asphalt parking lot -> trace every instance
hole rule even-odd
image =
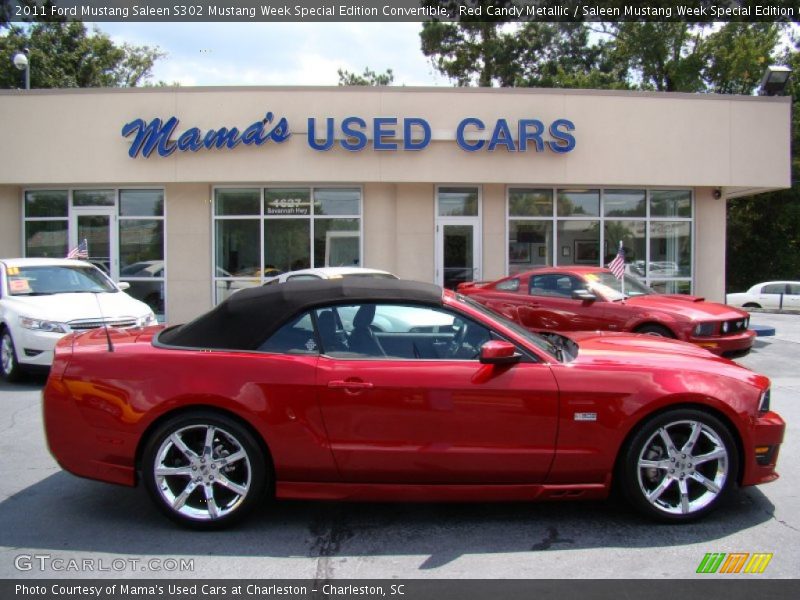
[[[61,471],[46,449],[41,419],[41,380],[17,385],[0,385],[0,578],[84,577],[221,578],[692,578],[706,552],[773,552],[772,562],[760,577],[798,578],[800,559],[800,447],[798,425],[800,421],[800,315],[753,314],[752,323],[776,326],[776,336],[758,339],[754,351],[739,362],[773,378],[773,406],[789,424],[779,463],[781,479],[769,485],[739,491],[731,503],[700,523],[680,526],[652,524],[614,502],[515,504],[348,504],[313,502],[279,502],[265,507],[235,530],[198,534],[177,528],[156,511],[142,489],[127,489],[80,479]]]

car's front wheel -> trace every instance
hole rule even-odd
[[[727,426],[714,416],[694,408],[668,411],[647,422],[637,431],[624,451],[620,470],[622,491],[633,506],[645,515],[668,521],[688,521],[701,517],[719,505],[736,485],[739,461],[737,447]]]
[[[199,529],[213,529],[227,526],[242,518],[263,498],[268,478],[267,461],[261,448],[251,432],[234,419],[209,411],[198,411],[174,417],[163,424],[149,437],[142,455],[142,478],[152,499],[167,516],[180,524]]]
[[[9,382],[15,382],[20,380],[23,376],[23,372],[18,362],[15,350],[13,339],[9,330],[5,327],[0,327],[0,373],[3,379]]]

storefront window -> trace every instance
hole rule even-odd
[[[645,190],[625,190],[604,190],[603,195],[603,214],[607,217],[646,217],[646,194]]]
[[[311,255],[310,246],[310,219],[264,219],[264,264],[265,276],[271,276],[290,271],[309,268]]]
[[[509,216],[514,217],[552,217],[553,213],[553,191],[549,189],[513,189],[509,191]]]
[[[688,218],[692,217],[692,211],[691,192],[686,190],[652,190],[650,198],[650,217],[681,217]]]
[[[107,206],[111,207],[115,206],[116,198],[116,192],[113,190],[75,190],[73,193],[73,206],[80,207],[103,206]]]
[[[29,219],[32,218],[52,218],[61,217],[66,218],[68,215],[68,191],[64,190],[37,190],[25,192],[25,217]]]
[[[691,277],[691,223],[686,221],[679,222],[667,221],[659,221],[650,223],[650,260],[648,276],[652,278]]]
[[[507,273],[516,274],[538,266],[557,265],[605,266],[616,256],[621,240],[625,253],[628,273],[638,277],[656,289],[678,290],[673,293],[691,292],[692,264],[693,199],[691,190],[509,188],[507,209],[508,227]]]
[[[215,300],[220,302],[239,289],[263,284],[265,279],[285,272],[314,267],[361,265],[361,190],[357,188],[319,187],[269,187],[265,188],[220,188],[215,191]]]
[[[604,253],[603,264],[606,265],[612,261],[618,252],[620,241],[622,242],[629,273],[641,278],[646,277],[646,222],[629,220],[604,220]]]
[[[221,216],[254,215],[260,215],[260,189],[220,189],[216,190],[215,207],[215,214]]]
[[[314,247],[315,251],[314,262],[314,267],[335,266],[360,266],[360,244],[359,219],[319,219],[314,220]]]
[[[53,258],[63,258],[67,253],[67,220],[28,220],[25,224],[25,236],[26,256],[40,258],[44,257]]]
[[[599,216],[600,198],[600,194],[599,190],[578,190],[560,189],[558,192],[558,217],[571,216]]]
[[[600,266],[601,262],[600,243],[600,232],[599,221],[579,220],[559,220],[557,227],[557,238],[560,251],[557,260],[558,265],[579,265]]]
[[[164,191],[159,189],[135,189],[131,190],[119,190],[118,224],[119,264],[119,280],[128,282],[131,286],[127,293],[149,305],[162,322],[165,318],[165,293],[166,267],[164,259],[165,236],[164,207]]]
[[[471,216],[478,216],[478,189],[473,187],[468,188],[446,187],[438,187],[438,216],[442,217]]]
[[[165,234],[163,189],[75,189],[71,190],[27,190],[24,197],[25,257],[64,258],[70,249],[85,239],[88,243],[89,261],[114,279],[130,283],[128,294],[149,304],[161,321],[165,319],[165,271],[164,256]]]
[[[544,266],[553,264],[552,257],[552,243],[553,225],[551,220],[544,221],[524,220],[509,220],[509,246],[508,250],[509,268],[509,274],[514,274],[525,271],[538,266]]]

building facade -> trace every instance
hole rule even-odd
[[[491,279],[541,265],[607,264],[622,241],[630,270],[658,290],[724,299],[726,199],[790,186],[790,104],[788,99],[726,96],[571,90],[412,88],[183,88],[7,91],[0,93],[0,120],[6,141],[0,148],[0,256],[61,256],[87,238],[91,259],[175,324],[195,317],[238,289],[256,285],[275,272],[312,266],[359,265],[389,270],[402,277],[452,286],[464,280]]]

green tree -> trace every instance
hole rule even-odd
[[[338,86],[387,86],[392,84],[394,80],[394,75],[392,69],[388,69],[383,73],[378,73],[366,67],[364,71],[361,75],[342,69],[338,69],[339,82]]]
[[[147,83],[156,60],[166,55],[158,48],[125,44],[117,45],[105,34],[96,29],[90,35],[81,21],[64,22],[37,22],[23,26],[11,24],[4,36],[0,37],[0,88],[22,87],[22,75],[13,65],[12,58],[17,52],[27,49],[31,67],[30,74],[32,88],[105,87],[132,87]]]

